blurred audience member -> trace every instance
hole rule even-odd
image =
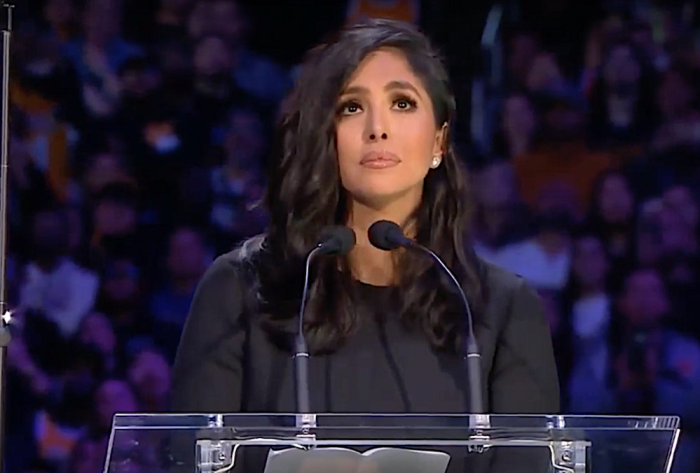
[[[593,183],[599,173],[615,165],[611,155],[590,150],[584,141],[584,128],[585,112],[577,98],[561,97],[545,99],[542,134],[532,150],[514,158],[514,164],[523,197],[528,204],[533,206],[542,189],[555,180],[559,179],[571,185],[576,194],[578,210],[584,212],[590,199]]]
[[[346,20],[349,23],[355,23],[378,18],[397,20],[417,24],[420,22],[421,4],[420,0],[349,0],[347,5]]]
[[[661,154],[668,160],[665,164],[677,171],[677,175],[682,176],[688,172],[697,173],[698,167],[696,162],[687,162],[688,152],[695,152],[700,146],[700,114],[696,102],[698,95],[694,87],[697,82],[698,72],[683,65],[675,65],[664,73],[658,92],[657,100],[662,116],[662,122],[652,140],[651,147],[656,154]]]
[[[260,100],[273,104],[279,103],[291,84],[289,76],[282,68],[270,60],[249,50],[246,46],[246,40],[250,22],[240,3],[236,0],[204,0],[197,3],[193,9],[188,22],[188,30],[191,37],[198,42],[205,36],[221,36],[227,44],[230,66],[236,85],[241,89]]]
[[[83,37],[65,44],[64,53],[77,72],[82,86],[82,95],[88,114],[96,119],[110,117],[118,108],[121,92],[121,85],[117,74],[119,69],[126,60],[141,53],[141,49],[121,38],[121,29],[122,17],[121,2],[108,0],[95,0],[87,2],[83,15]]]
[[[221,252],[228,251],[236,242],[259,233],[264,229],[265,217],[259,210],[251,209],[262,197],[263,186],[262,177],[263,161],[266,148],[266,136],[260,113],[251,108],[241,107],[234,107],[230,113],[223,142],[225,161],[223,165],[212,170],[211,175],[211,203],[208,205],[211,209],[209,224],[214,230],[216,249]]]
[[[564,294],[568,322],[567,333],[562,336],[568,341],[562,341],[569,352],[558,361],[567,365],[567,375],[564,381],[564,390],[567,401],[567,411],[580,414],[614,414],[616,410],[616,401],[611,380],[610,366],[612,354],[610,349],[612,316],[613,305],[609,296],[606,278],[610,268],[603,242],[592,233],[583,233],[576,238],[573,247],[573,258],[569,282]]]
[[[621,349],[614,364],[618,383],[618,404],[616,413],[627,414],[674,414],[690,419],[698,419],[697,414],[687,410],[694,405],[689,398],[697,391],[700,380],[700,345],[694,340],[666,327],[671,307],[663,280],[655,270],[641,269],[632,272],[626,280],[623,291],[618,302],[623,321],[621,336]],[[686,435],[679,445],[674,465],[679,471],[694,471],[698,465],[698,424],[692,421],[685,423]]]
[[[496,136],[496,149],[499,154],[512,158],[517,157],[530,151],[536,140],[540,125],[540,120],[532,98],[525,92],[513,92],[505,100],[502,111],[501,129]]]
[[[112,374],[118,369],[118,340],[111,320],[104,314],[97,312],[91,312],[82,322],[78,335],[78,341],[84,345],[93,348],[102,358],[101,365],[104,374]]]
[[[509,245],[520,242],[530,236],[531,228],[528,210],[519,199],[516,182],[512,166],[508,161],[500,160],[494,160],[475,170],[472,181],[474,196],[476,205],[472,227],[475,251],[483,258],[490,261],[496,261],[500,259],[498,253]]]
[[[93,199],[97,197],[106,185],[119,182],[128,183],[133,182],[125,162],[122,158],[107,150],[102,150],[95,153],[88,158],[83,180],[85,188],[88,193],[88,198]]]
[[[185,227],[176,230],[170,235],[166,259],[166,265],[168,276],[164,287],[155,293],[150,303],[150,312],[153,318],[154,328],[153,333],[157,343],[162,348],[170,363],[174,361],[175,354],[180,337],[196,287],[210,261],[203,237],[198,231]]]
[[[656,110],[654,104],[654,77],[645,67],[642,59],[633,44],[624,39],[618,39],[607,46],[600,74],[591,91],[591,111],[588,121],[588,134],[593,146],[607,149],[613,152],[622,160],[639,157],[644,152],[644,144],[656,125]]]
[[[623,173],[616,171],[605,171],[596,178],[593,187],[592,199],[587,218],[586,226],[600,237],[612,266],[611,282],[613,287],[619,284],[622,275],[629,271],[634,261],[634,251],[636,218],[635,197],[632,192],[627,178]]]
[[[56,323],[65,337],[70,337],[75,334],[83,318],[91,309],[95,303],[99,286],[99,279],[96,274],[77,265],[68,254],[68,220],[64,209],[43,211],[35,216],[33,224],[33,259],[25,269],[25,278],[20,290],[20,303],[22,307],[43,311],[49,319]]]
[[[134,355],[127,372],[128,380],[135,392],[141,412],[167,412],[169,408],[169,396],[171,384],[170,375],[170,365],[162,353],[157,350],[146,348]]]
[[[194,0],[160,0],[155,16],[155,30],[154,39],[158,45],[169,42],[182,40],[187,34],[186,24],[189,12],[195,2]]]
[[[524,28],[520,28],[511,32],[509,36],[506,62],[508,74],[511,84],[511,89],[524,89],[526,85],[528,76],[535,60],[541,51],[539,34],[534,30]]]
[[[573,192],[565,183],[555,182],[543,190],[534,213],[536,232],[534,236],[524,241],[508,245],[503,248],[493,262],[523,277],[537,289],[558,291],[563,289],[567,281],[571,263],[571,233],[577,221],[575,196]]]
[[[95,392],[94,409],[91,428],[92,426],[91,438],[99,441],[108,437],[111,427],[113,418],[115,414],[126,414],[138,412],[138,404],[134,392],[130,386],[126,381],[119,379],[105,379],[97,388]]]
[[[109,317],[120,346],[125,347],[132,338],[149,335],[152,331],[151,320],[146,314],[142,280],[140,272],[131,258],[117,258],[109,262],[105,272],[98,302],[96,308]]]

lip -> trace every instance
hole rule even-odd
[[[372,151],[365,154],[360,161],[360,165],[371,168],[380,169],[391,167],[398,165],[401,161],[397,155],[387,151]]]

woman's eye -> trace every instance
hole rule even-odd
[[[407,98],[400,98],[396,100],[395,99],[394,106],[400,110],[410,110],[416,107],[416,103],[414,100]]]
[[[358,113],[361,109],[360,105],[356,102],[350,101],[341,104],[338,108],[338,115],[350,115]]]

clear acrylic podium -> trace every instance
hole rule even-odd
[[[680,432],[680,419],[676,417],[630,417],[503,415],[356,415],[320,414],[314,415],[192,414],[115,415],[109,442],[105,473],[164,472],[191,473],[351,473],[460,473],[465,472],[666,473],[670,471]]]

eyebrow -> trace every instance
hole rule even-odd
[[[384,87],[384,91],[399,90],[409,90],[415,93],[420,97],[421,95],[417,88],[412,84],[407,81],[395,80],[387,83]],[[367,94],[369,90],[365,87],[361,86],[352,86],[345,89],[342,93],[342,95],[353,94]]]

